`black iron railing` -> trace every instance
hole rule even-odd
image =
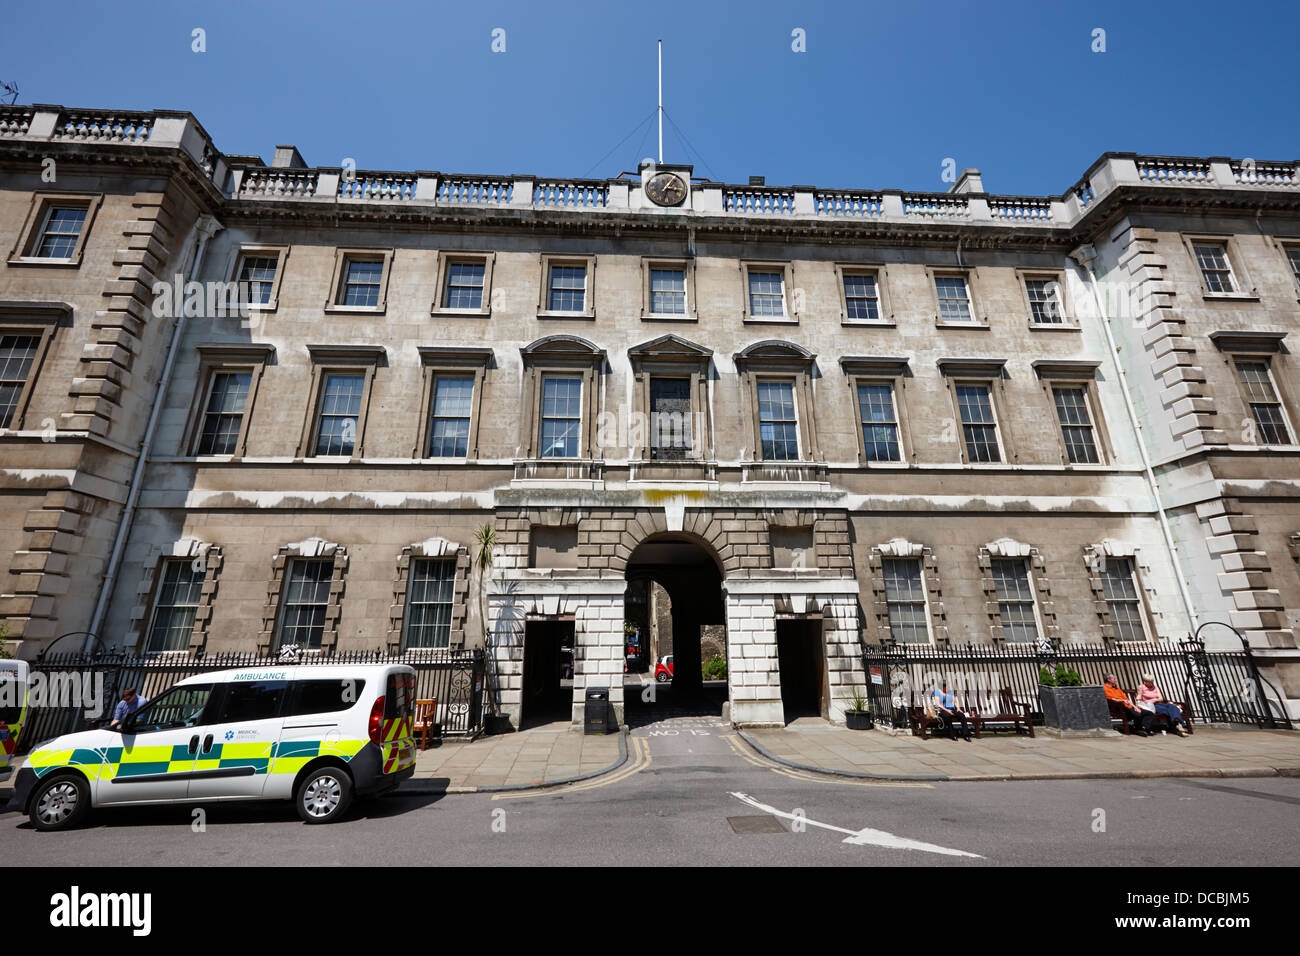
[[[1042,721],[1042,708],[1038,693],[1040,669],[1063,665],[1078,672],[1086,684],[1102,684],[1106,676],[1114,672],[1122,689],[1132,692],[1149,672],[1168,699],[1187,701],[1198,721],[1253,724],[1258,727],[1292,728],[1278,690],[1263,678],[1244,639],[1242,651],[1207,650],[1202,640],[1191,638],[1179,642],[1097,644],[987,645],[943,646],[888,643],[866,646],[862,657],[875,721],[902,728],[907,725],[905,708],[921,702],[942,681],[947,681],[960,706],[987,703],[1007,688],[1016,702],[1028,704],[1038,723]]]
[[[88,728],[93,721],[109,717],[123,690],[132,686],[140,696],[151,699],[184,678],[225,669],[304,665],[334,665],[400,663],[410,665],[416,672],[415,699],[437,699],[436,718],[444,735],[468,736],[482,729],[485,682],[484,653],[482,649],[413,651],[398,655],[381,652],[344,652],[328,654],[304,654],[294,657],[270,657],[248,654],[223,654],[201,657],[169,655],[138,657],[104,653],[92,655],[72,654],[48,655],[32,662],[28,688],[31,704],[18,743],[18,752],[25,753],[42,740]]]

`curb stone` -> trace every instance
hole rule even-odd
[[[944,774],[922,775],[884,774],[840,770],[797,763],[774,754],[755,740],[743,730],[738,730],[739,736],[764,757],[785,766],[828,776],[858,779],[942,782],[999,782],[1122,779],[1145,779],[1187,777],[1237,778],[1300,777],[1300,767],[1262,767],[1150,770],[1034,772],[987,774]]]
[[[413,778],[398,786],[394,792],[403,794],[424,795],[490,793],[549,789],[565,785],[588,780],[607,774],[622,767],[628,760],[628,729],[625,725],[619,732],[619,756],[613,763],[601,769],[570,777],[533,783],[506,785],[480,786],[438,786],[417,778]]]
[[[759,753],[768,759],[792,768],[833,776],[861,779],[941,782],[951,779],[946,775],[935,774],[921,775],[877,774],[837,770],[796,763],[774,755],[743,730],[738,729],[737,734]]]

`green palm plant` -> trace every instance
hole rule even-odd
[[[493,715],[498,714],[497,686],[494,670],[494,656],[491,645],[491,633],[488,624],[487,601],[487,587],[498,541],[492,524],[485,524],[474,533],[475,551],[473,557],[473,565],[477,568],[479,577],[478,586],[480,621],[483,633],[483,644],[486,656],[487,677],[489,689],[489,703]]]

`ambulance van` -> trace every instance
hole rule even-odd
[[[12,773],[12,766],[19,736],[26,716],[27,706],[29,665],[24,661],[0,658],[0,781],[8,780]]]
[[[35,746],[16,776],[9,810],[27,813],[37,830],[55,830],[78,826],[93,808],[155,804],[192,804],[219,801],[292,800],[301,819],[310,824],[334,822],[345,814],[354,798],[383,794],[414,774],[416,750],[412,722],[415,670],[401,664],[257,666],[186,677],[117,724],[58,737]]]

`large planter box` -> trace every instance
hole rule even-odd
[[[846,728],[852,730],[868,730],[872,729],[873,725],[872,715],[868,712],[863,712],[845,711]]]
[[[1085,735],[1113,735],[1109,710],[1103,687],[1099,685],[1069,686],[1064,687],[1039,684],[1039,694],[1043,709],[1045,730],[1049,733],[1062,736]]]

